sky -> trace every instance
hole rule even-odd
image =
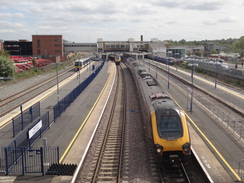
[[[136,42],[140,40],[142,34],[144,41],[149,41],[153,38],[157,38],[160,40],[171,40],[177,41],[184,39],[187,41],[195,41],[235,38],[239,38],[244,35],[244,0],[0,0],[0,39],[5,40],[16,40],[23,39],[32,40],[32,35],[63,35],[63,39],[71,42],[82,43],[97,43],[97,38],[101,38],[105,41],[126,41],[130,38],[134,38]]]

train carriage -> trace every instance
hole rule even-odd
[[[74,63],[74,67],[76,71],[78,71],[85,67],[87,65],[91,62],[91,58],[78,58],[80,59],[76,59]]]
[[[177,106],[171,98],[170,98],[159,84],[156,79],[151,76],[150,73],[147,73],[145,67],[136,61],[130,61],[129,65],[134,77],[138,89],[139,89],[143,114],[143,117],[145,121],[145,126],[148,132],[150,138],[154,146],[155,153],[161,156],[166,159],[173,159],[182,160],[187,155],[191,155],[190,142],[190,136],[184,112]]]
[[[115,55],[115,64],[118,65],[119,65],[121,61],[121,57],[117,55]]]

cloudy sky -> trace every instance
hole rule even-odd
[[[38,34],[42,35],[47,34],[57,34],[62,35],[65,40],[76,42],[96,42],[98,38],[103,38],[104,41],[127,41],[129,37],[136,40],[140,40],[140,35],[144,35],[144,40],[148,42],[152,38],[157,38],[161,40],[179,40],[184,39],[190,42],[194,40],[239,38],[244,35],[244,0],[0,0],[0,39],[7,40],[13,40],[26,39],[31,41],[33,35]]]

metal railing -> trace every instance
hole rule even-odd
[[[42,173],[42,175],[46,174],[46,173],[59,175],[59,170],[58,168],[54,169],[50,169],[51,166],[55,164],[59,164],[59,147],[38,147],[32,148],[20,147],[15,149],[9,148],[4,148],[5,158],[6,156],[5,163],[5,174],[8,175],[11,173],[20,174],[24,175],[26,173]],[[55,171],[56,172],[51,172],[51,171]]]
[[[213,102],[209,99],[195,92],[194,95],[194,99],[201,105],[211,114],[218,120],[220,120],[226,128],[227,128],[232,131],[231,132],[236,134],[240,139],[244,139],[244,128],[243,121],[240,120],[242,119],[239,119],[231,114],[230,111],[224,109]]]
[[[238,173],[242,180],[243,183],[244,181],[244,159],[243,159],[239,162],[239,166]]]
[[[72,102],[81,94],[84,90],[92,81],[97,75],[103,66],[104,65],[104,61],[97,69],[96,71],[91,74],[88,78],[81,83],[67,95],[55,105],[54,106],[54,123],[56,118],[57,119],[61,114],[61,113],[65,111],[67,107],[69,107]]]
[[[40,116],[40,102],[38,102],[36,103],[24,111],[22,111],[22,106],[20,106],[20,109],[21,113],[13,118],[12,121],[12,125],[13,137],[15,137],[17,133],[21,131],[31,123],[38,117]]]

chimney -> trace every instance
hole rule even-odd
[[[143,35],[141,35],[141,41],[143,41]]]

